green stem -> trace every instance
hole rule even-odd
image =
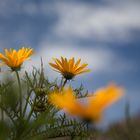
[[[20,117],[22,117],[22,95],[21,84],[19,75],[18,71],[15,71],[17,77],[19,88],[19,94],[20,106]]]
[[[86,125],[87,129],[87,132],[89,132],[89,123],[87,121]]]
[[[16,126],[16,122],[14,120],[6,109],[0,105],[0,107],[3,111],[4,112],[5,112],[7,116],[8,116],[15,126]]]
[[[24,117],[26,112],[29,100],[30,96],[32,92],[32,89],[28,94],[27,99],[26,97],[26,102],[23,113],[23,117]]]
[[[4,118],[4,113],[2,109],[1,110],[1,119],[3,122]]]
[[[67,79],[65,79],[64,84],[63,82],[62,88],[66,85],[67,81]]]
[[[27,121],[28,123],[32,115],[35,103],[36,103],[36,96],[33,102],[33,107],[32,105],[31,110],[28,116]]]
[[[4,112],[2,108],[1,109],[1,119],[3,122],[4,118]],[[2,98],[2,94],[1,97],[1,103],[3,99]]]

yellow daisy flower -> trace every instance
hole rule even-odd
[[[29,60],[31,58],[29,58],[33,53],[33,49],[29,48],[24,48],[24,47],[22,48],[17,51],[11,48],[9,49],[11,50],[5,49],[5,55],[1,53],[0,54],[0,59],[3,63],[4,64],[8,66],[13,70],[20,70],[21,66],[25,60]]]
[[[71,88],[65,89],[59,93],[57,92],[52,93],[49,98],[50,102],[56,106],[61,109],[65,109],[71,114],[79,116],[84,120],[89,121],[98,121],[100,120],[102,111],[107,107],[119,99],[123,94],[123,89],[115,85],[112,84],[104,88],[97,90],[93,95],[88,97],[86,106],[85,104],[83,104],[79,103],[74,95],[74,93],[72,89]]]
[[[52,59],[54,60],[54,63],[49,63],[51,67],[53,67],[55,71],[56,71],[62,74],[65,79],[69,80],[73,78],[77,75],[87,72],[89,72],[89,69],[84,69],[86,68],[88,64],[84,63],[85,64],[80,65],[81,59],[79,59],[79,60],[75,62],[75,61],[74,57],[70,59],[69,59],[62,57],[61,56],[61,60],[60,60],[56,58]]]

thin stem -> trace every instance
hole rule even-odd
[[[8,116],[15,126],[16,126],[16,123],[9,113],[5,108],[0,105],[0,107],[6,114]]]
[[[32,107],[28,117],[27,120],[28,123],[32,115],[33,111],[33,107]]]
[[[2,108],[1,109],[1,119],[3,122],[4,118],[4,112]],[[2,94],[1,97],[1,103],[3,99],[2,98]]]
[[[87,132],[89,132],[89,123],[87,121],[86,125],[87,129]]]
[[[67,79],[65,79],[64,84],[63,82],[62,88],[66,85],[67,81]]]
[[[63,81],[64,78],[62,77],[60,84],[59,88],[60,87],[62,87]]]
[[[36,98],[35,96],[33,103],[33,107],[32,105],[31,110],[27,119],[27,121],[28,123],[32,115],[34,106],[36,102]]]
[[[29,99],[32,92],[32,89],[28,94],[27,99],[26,97],[26,102],[23,113],[23,118],[25,115],[28,104]]]
[[[3,122],[4,118],[4,113],[2,109],[1,110],[1,119]]]
[[[66,80],[65,78],[64,83],[62,82],[63,83],[60,88],[60,91],[62,91],[67,82],[67,78]],[[62,79],[62,81],[63,81],[63,80]]]
[[[20,105],[20,117],[22,117],[22,95],[21,84],[19,75],[18,71],[15,71],[17,77],[19,88],[19,93]]]

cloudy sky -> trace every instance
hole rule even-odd
[[[108,109],[105,113],[104,118],[101,124],[102,126],[107,125],[113,121],[124,117],[124,110],[125,102],[129,100],[131,108],[131,114],[137,113],[140,109],[140,69],[140,61],[139,63],[140,55],[140,16],[138,15],[140,12],[140,0],[134,0],[82,0],[41,0],[0,0],[0,49],[1,53],[5,48],[13,48],[17,49],[23,46],[31,47],[35,49],[35,53],[31,61],[26,63],[24,67],[26,69],[31,70],[32,65],[39,67],[40,63],[40,57],[42,56],[47,75],[52,79],[60,76],[51,70],[48,64],[52,57],[60,57],[61,55],[69,58],[73,56],[77,58],[82,58],[82,62],[88,62],[91,72],[78,77],[71,83],[76,86],[82,84],[91,92],[113,81],[119,85],[123,86],[126,90],[126,94],[124,98]]]

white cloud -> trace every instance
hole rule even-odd
[[[77,37],[80,38],[89,38],[97,40],[110,40],[114,39],[125,40],[131,37],[131,30],[136,29],[140,29],[140,18],[137,13],[140,13],[139,2],[137,1],[131,1],[125,2],[127,1],[122,2],[118,1],[120,2],[110,2],[110,4],[104,5],[97,5],[78,3],[63,3],[57,4],[56,9],[57,12],[59,16],[59,21],[56,25],[54,29],[54,34],[56,34],[59,36],[66,38],[72,37],[73,38]]]
[[[27,63],[25,68],[29,70],[31,70],[32,65],[33,66],[40,67],[40,57],[44,58],[43,59],[44,65],[47,70],[47,75],[54,77],[56,77],[57,73],[56,72],[52,72],[48,64],[48,62],[52,61],[52,57],[57,58],[58,58],[61,56],[69,58],[73,57],[77,58],[75,59],[81,58],[83,63],[87,63],[90,65],[88,66],[91,70],[92,71],[88,74],[93,74],[92,72],[94,72],[94,74],[102,73],[114,73],[116,74],[120,72],[129,70],[131,67],[132,69],[131,64],[128,64],[120,58],[119,60],[118,56],[112,51],[107,49],[89,48],[84,47],[82,48],[78,48],[80,47],[75,45],[61,44],[57,44],[50,42],[51,43],[43,42],[38,46],[39,50],[36,50],[36,51],[32,59],[32,60]]]
[[[98,4],[69,1],[53,2],[41,2],[38,4],[34,2],[24,2],[26,3],[16,2],[14,3],[7,0],[5,0],[0,1],[0,15],[8,16],[11,14],[15,13],[24,14],[30,16],[46,16],[50,15],[52,16],[56,16],[58,20],[54,25],[53,30],[50,30],[49,34],[54,35],[58,38],[62,37],[63,41],[69,38],[82,38],[86,39],[86,38],[95,40],[104,41],[110,41],[114,40],[123,41],[130,40],[133,36],[132,32],[130,32],[134,29],[140,29],[140,18],[138,15],[140,12],[140,7],[139,9],[140,2],[137,0],[120,0],[116,1],[108,0],[104,0],[104,4],[103,4],[99,2]],[[14,6],[14,9],[10,8]]]
[[[99,49],[91,47],[87,49],[83,47],[80,47],[75,44],[68,44],[70,43],[65,41],[70,37],[75,38],[75,37],[82,38],[91,38],[99,40],[103,40],[122,39],[126,38],[130,39],[131,34],[130,30],[134,28],[140,28],[140,19],[137,14],[140,12],[139,3],[135,0],[133,2],[129,0],[126,3],[126,0],[122,1],[114,2],[107,0],[109,4],[103,5],[90,5],[90,3],[86,4],[75,2],[61,2],[51,3],[52,8],[48,8],[47,3],[41,3],[40,8],[34,3],[28,3],[23,6],[21,11],[27,14],[32,15],[36,15],[41,8],[41,13],[45,12],[47,15],[50,11],[54,14],[58,15],[58,20],[52,30],[48,33],[50,36],[50,40],[56,37],[57,38],[62,37],[61,42],[65,42],[66,44],[59,43],[51,41],[48,43],[46,43],[45,39],[42,39],[41,44],[36,48],[39,48],[35,55],[31,61],[27,63],[26,68],[30,69],[32,65],[39,67],[40,65],[40,58],[42,55],[45,65],[50,61],[52,57],[57,57],[61,56],[71,57],[73,56],[78,58],[79,56],[83,61],[88,63],[91,70],[97,73],[108,72],[112,72],[116,73],[127,70],[131,68],[131,64],[127,64],[129,63],[120,59],[115,53],[110,50],[106,49]],[[21,38],[25,41],[27,36],[23,29],[24,28],[28,29],[22,25],[22,29],[17,31],[13,36],[17,38]],[[19,10],[19,6],[17,5],[15,10]],[[6,2],[3,2],[3,5],[6,6]],[[46,11],[45,9],[46,6]]]

